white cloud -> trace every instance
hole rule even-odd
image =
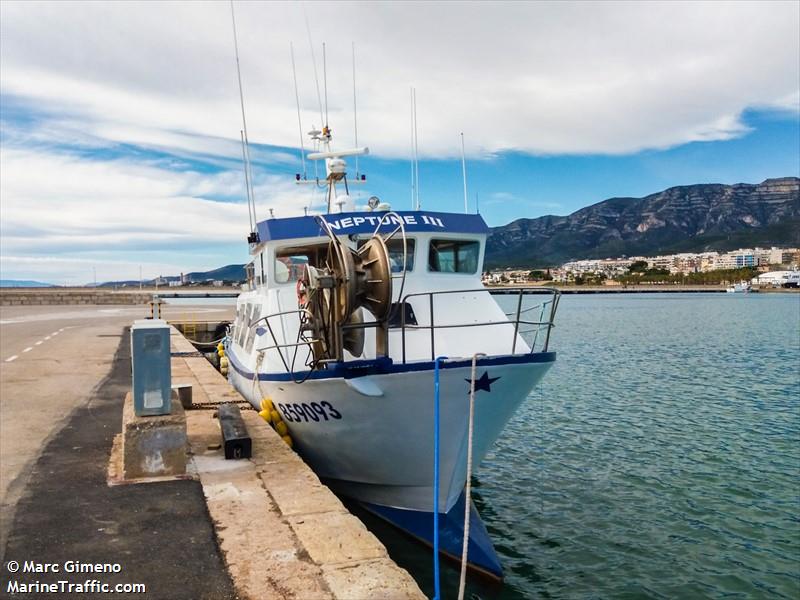
[[[295,42],[304,130],[321,125],[303,16],[307,9],[321,61],[320,43],[327,40],[329,120],[339,145],[353,144],[350,40],[357,42],[359,142],[380,157],[407,156],[409,143],[409,85],[417,87],[420,151],[424,157],[456,157],[460,151],[459,131],[464,131],[469,155],[490,157],[509,149],[534,154],[621,154],[700,141],[731,139],[748,132],[741,113],[749,108],[800,112],[800,4],[793,2],[607,2],[271,3],[237,2],[236,11],[250,140],[264,145],[297,147],[298,135],[288,42]],[[239,136],[241,125],[228,2],[16,2],[0,1],[0,91],[3,96],[0,196],[0,267],[4,278],[46,277],[53,281],[89,282],[87,264],[97,268],[99,279],[137,278],[140,263],[146,276],[207,269],[246,260],[247,207],[241,202],[219,202],[243,197]],[[259,217],[272,207],[278,216],[301,214],[309,193],[276,172],[297,168],[297,156],[253,145]],[[124,152],[126,143],[163,152],[163,158]],[[486,202],[517,202],[499,192]],[[220,172],[200,172],[197,159]]]
[[[421,151],[428,155],[458,154],[458,132],[463,130],[472,153],[513,149],[537,153],[625,153],[701,140],[727,139],[747,131],[740,121],[741,112],[751,106],[797,109],[800,4],[792,2],[590,3],[309,3],[305,4],[318,44],[327,39],[330,121],[343,144],[352,142],[350,39],[357,42],[360,138],[379,155],[398,156],[408,148],[408,88],[412,83],[417,88]],[[226,153],[235,156],[240,122],[228,3],[2,3],[2,91],[81,113],[101,135],[179,145],[176,132],[218,139],[210,150],[219,152],[222,139],[232,141]],[[240,52],[252,140],[286,146],[298,144],[288,44],[293,39],[298,60],[305,128],[320,121],[300,3],[237,3]]]
[[[138,261],[112,260],[98,256],[89,258],[54,256],[16,256],[3,254],[0,258],[0,270],[4,278],[29,279],[65,286],[93,283],[96,275],[98,284],[108,281],[139,280],[139,267],[141,267],[142,279],[152,279],[159,275],[172,275],[183,271],[185,266],[169,262]]]
[[[548,211],[563,209],[563,207],[560,203],[534,200],[526,197],[522,197],[505,191],[497,191],[489,194],[489,198],[483,201],[483,205],[516,204],[520,204],[530,208],[534,207],[539,209],[550,210]]]
[[[49,274],[51,280],[86,277],[85,263],[116,265],[114,279],[138,278],[138,267],[144,258],[151,276],[215,268],[226,262],[246,261],[247,208],[244,203],[212,201],[205,196],[241,196],[243,187],[238,173],[226,171],[211,175],[192,172],[181,173],[128,160],[87,161],[80,158],[43,152],[4,149],[0,153],[0,199],[0,250],[3,278],[27,278],[32,274]],[[260,207],[273,207],[279,216],[301,215],[308,196],[282,177],[266,175],[257,180],[255,191]],[[157,257],[156,262],[148,261],[148,256]]]

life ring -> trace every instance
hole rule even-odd
[[[296,287],[296,292],[298,304],[298,308],[305,308],[308,303],[307,287],[303,278],[297,280]]]

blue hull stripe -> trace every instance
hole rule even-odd
[[[331,368],[312,372],[308,378],[314,380],[340,378],[351,379],[363,376],[413,372],[434,371],[434,361],[425,361],[402,364],[393,362],[389,357],[372,360],[360,360],[334,364]],[[503,355],[478,359],[477,363],[480,367],[505,365],[539,363],[550,363],[556,361],[556,352],[540,352],[531,354],[517,355]],[[264,381],[289,382],[302,377],[309,372],[299,371],[295,373],[259,373],[258,379]],[[237,359],[234,353],[226,348],[226,354],[232,367],[246,379],[253,380],[253,372],[245,368]],[[440,369],[452,369],[471,366],[472,358],[467,358],[462,360],[447,361],[440,364]]]

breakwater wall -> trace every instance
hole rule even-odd
[[[134,305],[145,304],[152,299],[152,293],[98,289],[74,288],[1,288],[0,293],[0,306],[25,305]]]

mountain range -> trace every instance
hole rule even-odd
[[[780,245],[800,246],[800,177],[768,179],[758,184],[701,184],[675,187],[641,198],[612,198],[581,209],[567,216],[549,215],[530,219],[522,218],[503,226],[492,228],[487,242],[486,267],[514,266],[535,267],[553,266],[576,259],[665,254],[714,250],[723,251],[744,247]]]
[[[530,219],[522,218],[503,226],[491,228],[487,242],[486,267],[539,267],[556,266],[570,260],[641,255],[646,256],[684,252],[723,251],[756,246],[800,246],[800,177],[766,179],[760,184],[699,184],[675,187],[640,198],[623,197],[607,199],[566,216],[549,215]],[[188,273],[192,281],[215,279],[239,281],[244,279],[244,265],[232,264],[211,271]]]
[[[13,287],[33,288],[38,287],[53,287],[52,284],[29,280],[20,280],[0,279],[0,288]]]

